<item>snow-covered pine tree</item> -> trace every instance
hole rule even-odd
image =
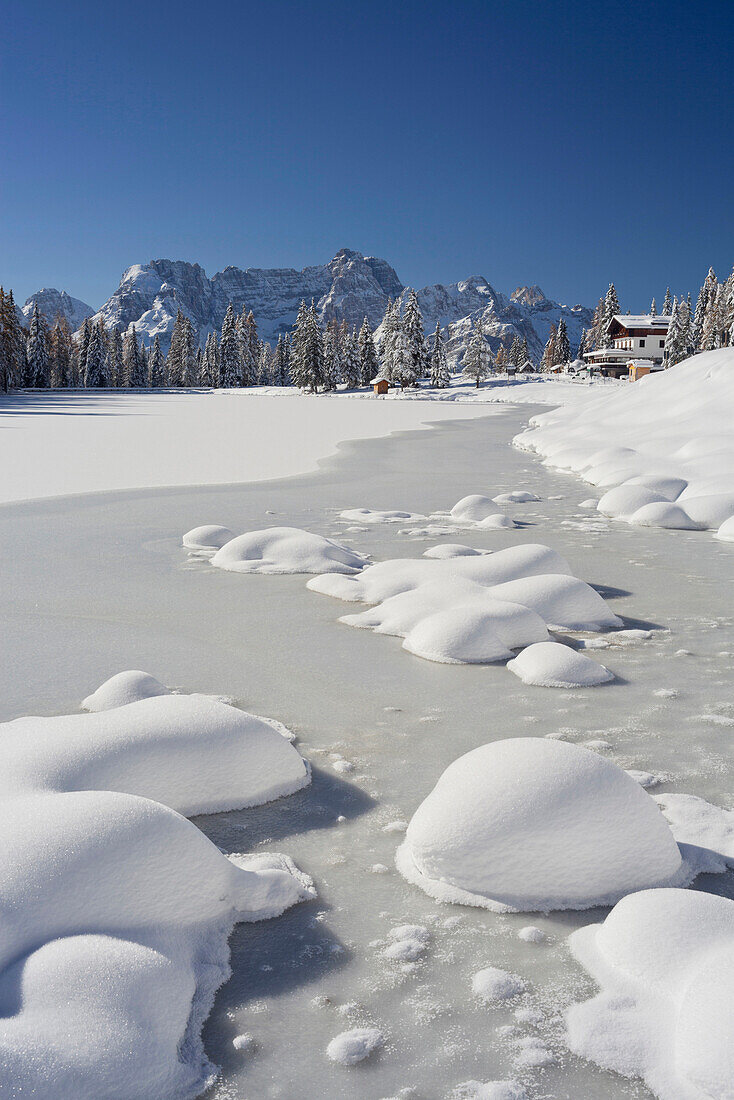
[[[555,365],[559,365],[565,367],[571,360],[571,354],[570,345],[565,320],[562,315],[559,320],[554,349]]]
[[[198,377],[197,350],[198,341],[193,325],[189,317],[185,317],[182,326],[180,346],[180,384],[186,388],[195,385]]]
[[[27,344],[27,380],[26,385],[33,388],[47,388],[49,384],[49,377],[50,365],[48,331],[44,315],[40,313],[36,303],[34,306]]]
[[[112,387],[121,387],[124,383],[125,374],[123,344],[122,336],[118,330],[113,329],[108,333],[107,346],[107,384]]]
[[[259,356],[260,352],[259,343],[253,312],[243,305],[238,321],[238,336],[239,340],[241,368],[239,385],[246,386],[255,385],[258,379]]]
[[[290,380],[287,357],[287,344],[283,334],[280,332],[276,345],[273,362],[273,384],[277,386],[284,386],[288,385]]]
[[[2,383],[6,390],[21,385],[25,370],[25,339],[18,319],[12,289],[4,294],[3,299],[2,344],[2,366],[3,376]]]
[[[727,279],[724,285],[722,318],[723,326],[723,346],[734,346],[734,269]]]
[[[426,342],[422,315],[417,295],[414,289],[410,288],[408,294],[405,308],[403,321],[410,359],[412,367],[412,384],[426,374]]]
[[[308,311],[307,320],[304,367],[307,387],[314,393],[318,391],[319,387],[325,385],[324,349],[323,337],[313,299]]]
[[[521,364],[522,347],[520,337],[516,333],[511,345],[508,358],[509,365],[519,368]]]
[[[361,370],[361,384],[367,387],[379,372],[379,363],[372,330],[365,315],[358,337]]]
[[[651,302],[650,309],[650,316],[657,316],[657,306],[655,297],[653,297]]]
[[[600,298],[594,311],[591,324],[587,334],[586,350],[590,351],[598,349],[601,345],[604,320],[605,304],[603,298]]]
[[[391,341],[390,366],[390,373],[393,384],[398,385],[403,389],[415,383],[414,364],[412,354],[403,320],[400,316]]]
[[[148,386],[149,372],[149,353],[142,337],[139,348],[140,376],[140,387],[144,388]]]
[[[213,378],[211,370],[211,344],[214,333],[212,332],[207,335],[204,351],[199,366],[199,374],[197,384],[199,387],[208,388],[213,385]]]
[[[430,385],[436,388],[448,388],[450,381],[450,375],[444,341],[438,321],[432,339],[429,357],[430,377]]]
[[[149,386],[156,389],[164,386],[165,361],[160,346],[160,342],[158,334],[156,334],[149,358],[148,364]]]
[[[479,389],[480,383],[489,375],[491,353],[488,345],[485,340],[481,318],[477,317],[474,323],[471,337],[464,356],[462,374],[466,377],[475,381],[475,385]]]
[[[89,388],[100,388],[106,385],[105,369],[106,355],[106,348],[104,344],[101,323],[92,325],[85,362],[84,387]]]
[[[182,368],[182,345],[184,333],[184,315],[179,307],[172,331],[169,349],[166,359],[165,376],[167,385],[173,387],[181,386]]]
[[[339,349],[339,337],[338,330],[334,325],[326,329],[323,339],[324,374],[324,389],[328,391],[335,391],[341,379],[341,365]]]
[[[663,306],[662,316],[672,316],[672,304],[670,288],[669,285],[666,289]]]
[[[582,328],[581,334],[576,356],[577,359],[583,359],[584,354],[587,349],[586,345],[587,331],[585,328]]]
[[[50,335],[50,385],[54,388],[67,388],[70,384],[71,346],[71,335],[68,323],[65,317],[58,316]]]
[[[681,317],[681,307],[685,307],[685,301],[680,305],[674,297],[671,309],[671,318],[666,337],[664,352],[664,363],[666,368],[673,366],[687,357],[686,334],[684,330],[685,322],[685,316]]]
[[[307,388],[306,365],[306,347],[308,335],[308,312],[304,299],[300,304],[291,339],[290,360],[289,367],[292,383],[302,389]]]
[[[356,329],[349,331],[343,336],[341,353],[342,359],[342,378],[348,389],[356,389],[361,385],[362,372],[360,356],[360,351]]]
[[[395,346],[398,331],[402,332],[402,319],[398,303],[389,297],[381,328],[382,329],[379,350],[379,376],[393,382],[392,370],[395,353]]]
[[[79,386],[85,386],[86,368],[86,358],[89,344],[91,337],[91,324],[89,318],[85,318],[81,330],[78,342],[78,351],[76,367],[76,384]]]
[[[258,378],[257,380],[259,385],[268,386],[273,384],[274,364],[274,354],[269,342],[263,340],[260,344],[258,367]]]
[[[219,350],[220,370],[220,378],[219,385],[224,388],[230,388],[238,385],[240,378],[240,346],[237,319],[232,304],[230,303],[224,318],[222,326]]]
[[[612,346],[613,340],[609,332],[609,326],[614,316],[620,314],[620,307],[614,283],[610,283],[604,302],[603,334],[602,332],[603,347],[608,347]]]
[[[140,353],[135,325],[131,324],[126,331],[123,338],[123,368],[121,385],[126,388],[136,388],[142,385],[142,365],[140,359]]]
[[[551,324],[548,339],[543,352],[540,363],[540,373],[550,373],[556,361],[556,351],[557,329],[555,324]]]

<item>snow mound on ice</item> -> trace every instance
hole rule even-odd
[[[686,511],[679,504],[661,501],[646,504],[640,508],[629,517],[629,523],[634,525],[682,530],[701,530],[700,525],[692,520]]]
[[[666,1100],[730,1100],[734,1095],[734,1016],[730,1010],[734,996],[734,901],[699,891],[660,889],[640,892],[621,899],[602,924],[579,929],[568,939],[574,955],[598,982],[602,990],[595,998],[572,1007],[567,1014],[569,1045],[574,1052],[625,1075],[642,1077],[656,1095]]]
[[[230,571],[248,573],[281,574],[308,573],[354,573],[365,568],[369,561],[364,555],[331,539],[295,528],[285,527],[272,527],[264,530],[249,532],[232,539],[215,554],[211,561],[212,566]]]
[[[611,681],[614,677],[608,669],[581,653],[576,652],[563,644],[555,642],[539,642],[528,647],[512,660],[508,661],[507,667],[527,685],[558,688],[575,688],[595,686]]]
[[[494,513],[489,515],[477,524],[480,529],[512,529],[518,527],[514,520],[502,513]]]
[[[417,522],[427,519],[423,514],[392,510],[381,511],[364,508],[343,510],[339,517],[353,523],[364,523],[373,524],[407,522]]]
[[[467,546],[463,544],[443,543],[429,548],[423,552],[423,557],[431,559],[451,559],[459,557],[467,557],[482,556],[490,553],[488,551]]]
[[[490,743],[468,753],[451,764],[413,816],[395,861],[400,872],[436,899],[498,910],[580,909],[612,903],[629,892],[678,881],[687,873],[672,832],[654,800],[621,768],[579,745],[541,738],[519,738]]]
[[[403,648],[420,657],[442,663],[486,663],[511,658],[511,648],[529,644],[532,639],[547,638],[547,631],[542,619],[531,608],[494,599],[481,593],[476,604],[454,606],[421,619],[406,635]]]
[[[202,1091],[215,1073],[202,1048],[201,1029],[217,989],[229,974],[227,939],[234,923],[276,916],[295,902],[314,896],[311,884],[285,856],[227,857],[178,811],[199,812],[250,805],[302,787],[310,780],[307,766],[288,742],[264,722],[204,696],[158,695],[90,714],[23,718],[3,725],[0,731],[0,833],[0,1059],[7,1095],[31,1094],[41,1100],[124,1100],[126,1096],[192,1098]]]
[[[730,541],[734,542],[734,515],[727,520],[726,520],[721,525],[716,532],[715,537],[723,541]]]
[[[234,537],[234,533],[229,528],[218,525],[201,525],[183,534],[183,546],[188,549],[202,551],[219,549]]]
[[[415,925],[401,925],[393,928],[388,934],[389,943],[382,952],[382,956],[391,960],[400,961],[414,961],[426,951],[430,941],[429,931],[425,926]]]
[[[170,690],[150,674],[137,670],[129,670],[113,675],[94,692],[82,701],[82,709],[97,712],[116,708],[144,699],[171,694]]]
[[[494,503],[491,498],[477,494],[472,494],[461,499],[451,508],[450,515],[456,519],[465,521],[478,522],[483,520],[495,511]]]
[[[19,718],[0,727],[3,735],[0,792],[5,798],[26,790],[78,791],[83,790],[113,790],[152,798],[188,816],[259,805],[296,791],[310,782],[309,768],[296,749],[267,722],[205,695],[165,695],[145,699],[99,713]]]
[[[370,566],[355,576],[317,576],[308,582],[309,589],[345,600],[373,604],[368,610],[342,616],[341,623],[405,638],[404,648],[420,657],[444,663],[479,663],[509,659],[511,650],[549,639],[546,623],[557,629],[578,629],[594,631],[623,625],[592,587],[571,575],[567,562],[547,547],[530,544],[507,548],[492,554],[459,554],[455,556],[389,560]]]
[[[489,1004],[501,1002],[517,996],[527,991],[529,985],[523,979],[504,970],[492,967],[487,967],[475,973],[472,977],[471,985],[473,993],[485,1003]]]
[[[493,503],[497,505],[502,505],[524,503],[539,502],[541,498],[532,492],[521,490],[516,490],[507,493],[501,494],[493,498]]]
[[[361,1062],[383,1044],[383,1034],[377,1028],[356,1028],[337,1035],[328,1045],[326,1053],[330,1060],[344,1066],[350,1066]]]
[[[518,1082],[510,1080],[485,1082],[469,1081],[460,1084],[450,1093],[450,1100],[529,1100],[529,1095],[523,1086]]]
[[[599,502],[599,510],[615,518],[627,518],[649,503],[675,501],[693,522],[705,528],[717,528],[734,514],[734,441],[730,428],[734,407],[734,347],[699,354],[642,381],[589,400],[580,405],[568,406],[532,417],[529,429],[515,438],[515,446],[540,454],[550,466],[573,471],[589,483],[610,489]]]

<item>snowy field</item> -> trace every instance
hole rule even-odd
[[[393,432],[419,429],[436,420],[466,419],[489,414],[486,405],[511,401],[556,405],[566,400],[582,400],[602,387],[554,380],[487,384],[479,390],[457,380],[450,390],[397,394],[377,401],[370,392],[313,397],[300,395],[291,388],[181,393],[113,393],[67,392],[0,395],[0,465],[6,473],[0,484],[0,502],[120,489],[245,482],[283,477],[313,469],[343,441],[384,436]]]
[[[80,397],[23,397],[1,420],[11,502],[53,477],[54,495],[151,486],[140,491],[6,504],[2,528],[0,719],[11,722],[2,750],[5,826],[0,1047],[15,1086],[33,1081],[37,1096],[79,1100],[115,1096],[157,1100],[194,1096],[211,1079],[206,1098],[323,1096],[326,1100],[581,1100],[730,1100],[734,1074],[730,1008],[734,943],[732,773],[734,610],[729,601],[734,545],[698,529],[663,530],[619,522],[595,507],[605,488],[509,445],[527,425],[528,411],[451,398],[437,411],[418,401],[227,394],[98,397],[95,416],[79,416]],[[535,392],[573,386],[582,419],[595,387],[553,381],[525,384]],[[49,1048],[66,1074],[45,1082]],[[684,444],[671,427],[659,460]],[[311,419],[300,435],[291,411],[298,403]],[[152,673],[106,680],[127,668]]]

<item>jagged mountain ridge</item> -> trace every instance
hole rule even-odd
[[[92,307],[80,300],[72,297],[65,291],[59,291],[54,288],[43,288],[27,299],[24,305],[19,311],[19,319],[26,328],[30,323],[35,304],[51,326],[55,322],[57,317],[61,316],[65,318],[71,330],[75,331],[82,325],[85,319],[94,315],[95,311]]]
[[[130,267],[123,275],[119,287],[95,315],[122,332],[132,323],[148,345],[157,335],[166,351],[178,308],[193,321],[202,345],[210,331],[220,328],[230,301],[238,313],[245,306],[253,311],[261,337],[273,342],[281,332],[290,332],[301,300],[315,301],[323,323],[333,318],[359,327],[365,315],[373,328],[380,324],[389,298],[404,300],[408,291],[387,261],[342,248],[329,263],[298,269],[242,269],[231,266],[209,278],[200,264],[162,259]],[[591,310],[581,306],[567,307],[547,298],[537,286],[518,288],[509,298],[498,292],[480,275],[449,285],[437,284],[417,291],[427,335],[439,324],[449,326],[449,355],[456,361],[461,360],[474,319],[481,316],[486,336],[494,349],[518,335],[527,339],[531,356],[538,360],[552,324],[565,317],[572,346],[578,342],[582,328],[591,324]],[[46,313],[41,296],[57,292],[43,291],[28,301],[31,311],[34,299]],[[68,301],[87,308],[67,295]]]

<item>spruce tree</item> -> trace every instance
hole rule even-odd
[[[609,327],[614,316],[620,314],[620,308],[614,283],[610,283],[604,302],[603,328],[602,339],[602,347],[612,347],[613,339],[609,332]]]
[[[140,387],[144,388],[149,386],[149,353],[142,336],[139,348],[139,365],[140,363],[139,383]]]
[[[220,369],[220,376],[219,385],[224,388],[229,388],[237,386],[240,380],[240,349],[237,319],[232,304],[230,303],[224,318],[222,326],[219,351]]]
[[[59,316],[51,332],[50,341],[51,352],[50,381],[52,388],[67,388],[70,384],[71,360],[71,334],[65,317]]]
[[[478,389],[481,383],[489,374],[490,350],[485,340],[481,318],[477,317],[474,323],[472,334],[464,356],[462,373],[466,377],[474,380]]]
[[[429,359],[430,369],[430,384],[436,388],[448,388],[450,381],[450,375],[444,342],[438,322],[432,340]]]
[[[359,387],[361,383],[362,371],[360,352],[356,330],[348,331],[341,338],[342,378],[348,389],[354,389]]]
[[[136,388],[142,385],[142,368],[136,330],[134,324],[131,324],[126,331],[123,340],[123,368],[121,385],[126,388]]]
[[[565,320],[562,315],[559,320],[554,348],[554,365],[567,366],[571,359],[570,343],[568,337]]]
[[[315,393],[325,382],[324,353],[323,337],[313,299],[307,317],[307,323],[305,353],[305,371],[306,383],[311,392]]]
[[[34,388],[47,388],[49,384],[50,365],[48,332],[45,318],[43,314],[39,312],[37,304],[34,304],[27,345],[27,386]]]
[[[80,386],[85,386],[86,368],[86,358],[89,344],[91,337],[91,323],[88,317],[83,323],[78,343],[78,351],[76,368],[76,384]]]
[[[392,373],[393,362],[395,357],[395,345],[397,338],[397,333],[402,330],[402,319],[399,308],[399,303],[389,298],[381,327],[381,335],[379,353],[380,371],[379,376],[393,382]]]
[[[416,381],[426,373],[426,361],[425,336],[422,316],[416,292],[411,288],[408,293],[405,309],[403,322],[412,369],[411,372],[413,381]]]
[[[334,327],[329,327],[324,335],[323,340],[324,368],[324,378],[323,382],[325,391],[335,391],[341,379],[341,364],[339,350],[339,339],[338,330],[335,331]]]
[[[675,297],[671,309],[671,318],[666,337],[664,353],[664,361],[666,368],[671,367],[688,357],[688,347],[690,320],[686,301],[682,300],[679,304]]]
[[[308,328],[309,324],[308,311],[303,299],[300,304],[294,327],[291,341],[290,372],[292,383],[300,388],[304,389],[308,386],[306,371],[306,347],[308,336]]]
[[[379,364],[372,330],[365,315],[358,337],[361,372],[361,382],[362,386],[368,386],[377,375],[379,371]]]
[[[168,386],[177,387],[182,384],[182,371],[183,361],[182,346],[184,338],[184,315],[179,307],[172,331],[169,349],[166,359],[166,366],[165,370],[166,382]]]
[[[273,384],[282,387],[286,386],[290,384],[289,356],[289,344],[288,337],[280,333],[278,339],[274,355],[273,374]]]
[[[581,332],[581,335],[577,351],[576,358],[580,360],[583,359],[586,349],[586,345],[587,331],[584,327]]]
[[[159,337],[156,333],[151,351],[148,364],[149,387],[157,389],[163,387],[165,383],[165,364],[163,355],[161,350]]]
[[[123,387],[125,374],[124,365],[123,342],[121,334],[117,329],[111,329],[108,335],[108,351],[107,358],[108,362],[107,379],[107,384],[112,387]]]
[[[238,321],[238,334],[241,366],[240,375],[240,385],[245,386],[253,385],[257,382],[258,376],[260,352],[260,346],[253,312],[243,305]]]
[[[655,297],[653,297],[650,307],[650,316],[652,317],[657,316],[657,306]]]
[[[189,387],[195,385],[198,377],[197,356],[197,340],[193,325],[189,317],[185,317],[182,322],[179,348],[180,362],[180,386]]]
[[[258,373],[257,380],[259,385],[265,386],[269,386],[273,384],[274,367],[274,354],[269,342],[263,340],[259,345]]]
[[[106,385],[105,371],[106,348],[104,344],[100,324],[92,325],[85,360],[84,387],[89,388],[100,388]]]
[[[18,319],[12,289],[3,295],[2,318],[2,369],[3,376],[2,383],[6,390],[21,385],[25,370],[25,340],[21,326]]]
[[[663,309],[662,316],[672,316],[672,305],[671,298],[670,287],[667,287],[663,305]]]
[[[555,324],[551,324],[549,336],[542,355],[540,363],[540,369],[541,373],[550,373],[556,361],[556,351],[557,329]]]

